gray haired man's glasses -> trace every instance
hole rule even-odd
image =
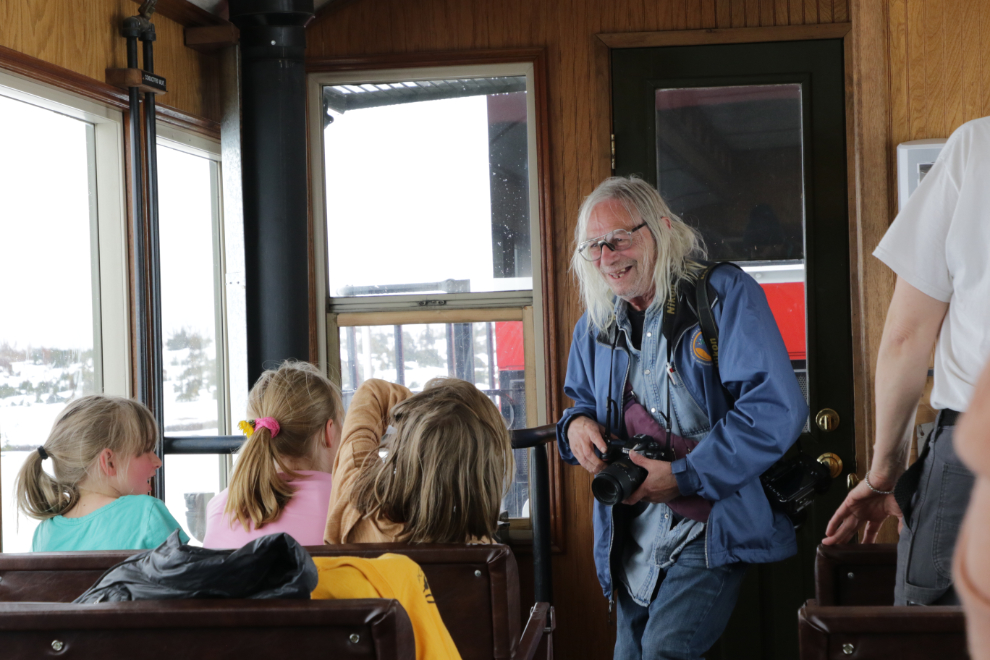
[[[604,236],[583,242],[577,246],[577,252],[587,261],[597,261],[601,258],[603,245],[607,247],[613,252],[620,252],[625,250],[632,246],[633,240],[633,233],[646,226],[645,222],[630,230],[620,229],[614,230]]]

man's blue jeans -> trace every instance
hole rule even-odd
[[[710,569],[706,568],[704,541],[704,535],[687,545],[675,562],[660,579],[656,595],[648,607],[640,606],[632,600],[623,584],[615,583],[617,605],[617,639],[614,654],[615,660],[661,659],[666,660],[697,660],[714,644],[722,633],[734,608],[748,564],[737,563]]]

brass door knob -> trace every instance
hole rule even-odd
[[[842,473],[843,465],[841,458],[837,455],[830,452],[822,453],[818,458],[818,462],[824,465],[829,469],[830,475],[833,479],[837,477]]]
[[[832,409],[828,408],[824,408],[818,412],[815,419],[816,425],[824,432],[829,432],[834,430],[838,427],[840,420],[838,413]]]
[[[847,477],[847,490],[851,490],[850,491],[856,487],[860,481],[860,479],[856,473],[850,473]]]

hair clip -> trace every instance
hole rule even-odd
[[[249,436],[249,437],[254,434],[255,430],[254,426],[251,421],[243,420],[238,423],[238,427],[244,435]]]

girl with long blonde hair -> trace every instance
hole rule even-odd
[[[332,487],[331,471],[339,442],[343,407],[338,389],[313,365],[303,362],[287,361],[274,370],[264,371],[249,394],[248,413],[253,419],[242,423],[242,428],[249,436],[242,448],[228,488],[211,500],[207,507],[207,523],[203,546],[215,548],[237,548],[258,537],[279,532],[286,532],[303,545],[320,545]]]

